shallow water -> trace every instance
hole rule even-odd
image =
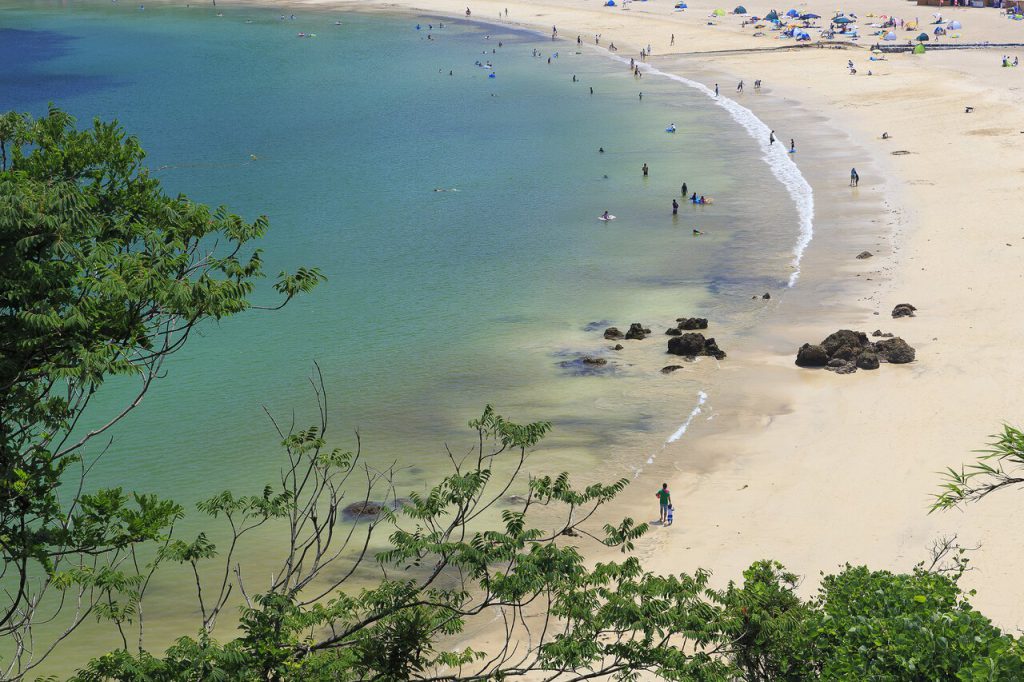
[[[399,487],[421,488],[448,470],[443,444],[470,445],[465,424],[489,403],[516,420],[551,419],[556,429],[534,465],[535,472],[571,468],[591,479],[633,474],[651,455],[636,443],[662,442],[678,431],[706,386],[707,367],[667,378],[650,370],[664,348],[663,330],[679,316],[710,316],[721,329],[742,329],[751,314],[750,292],[785,287],[800,227],[797,209],[746,131],[699,91],[666,79],[631,77],[622,64],[511,28],[430,18],[304,11],[293,20],[279,18],[295,9],[210,8],[102,3],[0,3],[0,107],[42,114],[49,100],[81,118],[116,118],[140,138],[168,191],[227,206],[249,218],[265,212],[273,227],[264,244],[268,273],[307,264],[324,269],[328,282],[279,313],[255,314],[209,326],[168,365],[169,373],[116,432],[113,446],[98,466],[92,483],[167,493],[187,504],[227,487],[247,493],[273,477],[279,462],[275,436],[261,407],[304,426],[314,409],[307,377],[314,360],[324,369],[335,444],[350,447],[358,427],[370,462],[400,464]],[[612,353],[600,332],[611,323],[623,329],[637,320],[656,332],[640,351]],[[669,210],[683,183],[716,203]],[[610,370],[596,375],[575,371],[580,353],[606,355]],[[112,410],[127,387],[114,384],[97,409]],[[595,219],[606,208],[619,217],[607,225]],[[167,584],[162,599],[173,603],[175,586]],[[474,61],[494,63],[494,79]],[[186,533],[201,521],[185,520]]]

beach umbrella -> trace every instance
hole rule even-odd
[[[818,15],[814,14],[805,14],[798,17],[803,20],[817,19],[822,18]]]
[[[954,20],[948,24],[948,28],[954,30],[961,29],[962,27],[961,23],[958,21]]]
[[[930,39],[928,35],[928,34],[922,32],[922,33],[917,36],[916,40],[920,41],[922,42],[927,41]]]
[[[893,41],[898,39],[897,33],[893,32],[889,32],[884,36],[884,40],[889,41]]]
[[[746,8],[744,6],[740,5],[741,6],[737,6],[734,10],[734,14],[746,14],[747,12]]]
[[[839,24],[848,24],[853,23],[853,20],[845,16],[841,16],[832,20],[832,23]]]

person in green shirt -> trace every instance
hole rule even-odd
[[[671,504],[671,496],[667,483],[663,483],[662,488],[656,492],[656,497],[659,497],[660,509],[660,521],[663,525],[667,523],[668,511]]]

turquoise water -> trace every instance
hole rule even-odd
[[[444,444],[469,445],[465,424],[488,403],[517,420],[553,419],[556,431],[535,470],[572,468],[600,478],[634,471],[646,459],[645,444],[668,437],[691,411],[705,379],[651,375],[649,357],[613,355],[597,330],[643,320],[657,333],[643,352],[665,349],[661,333],[677,316],[702,315],[739,330],[749,314],[751,292],[784,286],[796,232],[796,209],[757,154],[748,135],[704,95],[662,78],[633,79],[624,67],[593,52],[505,27],[425,17],[302,11],[295,20],[278,18],[296,9],[210,8],[125,3],[0,3],[0,108],[42,113],[50,100],[81,118],[116,118],[140,138],[168,191],[227,206],[246,217],[268,214],[272,229],[264,244],[268,272],[305,265],[322,267],[327,284],[284,310],[212,324],[168,365],[168,374],[118,430],[92,481],[169,494],[187,503],[228,487],[245,492],[273,477],[279,462],[275,436],[261,408],[305,424],[314,411],[307,377],[315,360],[324,370],[336,445],[349,446],[358,427],[370,462],[400,464],[399,486],[420,487],[446,470]],[[613,369],[602,376],[580,376],[560,364],[583,352],[608,355]],[[669,211],[683,181],[716,204]],[[114,410],[127,387],[113,385],[97,409]],[[606,208],[619,218],[608,225],[595,220]],[[490,60],[496,77],[475,64]]]

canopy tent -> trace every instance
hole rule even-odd
[[[927,51],[924,45],[919,43],[918,45],[914,47],[913,52],[913,54],[923,54]]]
[[[962,28],[962,26],[960,22],[955,20],[948,24],[947,28],[953,30],[957,30]]]
[[[889,41],[893,41],[898,39],[897,33],[889,31],[891,32],[887,33],[884,37],[884,40]]]
[[[737,6],[734,10],[734,14],[746,14],[747,10],[744,6],[740,5],[741,6]]]
[[[916,40],[923,42],[926,41],[930,40],[928,34],[922,32],[922,33],[917,36]]]
[[[774,9],[765,16],[765,20],[775,22],[779,20],[778,14]]]

